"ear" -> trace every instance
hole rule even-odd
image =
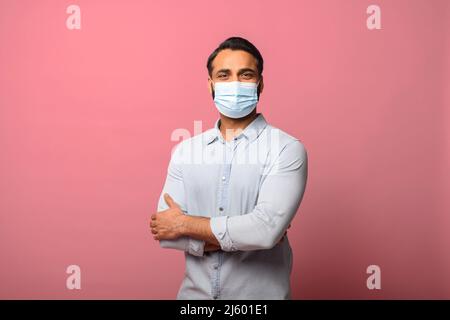
[[[263,91],[264,85],[263,77],[261,74],[260,78],[257,92],[258,100],[260,99],[260,95]]]
[[[259,86],[260,86],[259,89],[259,90],[260,95],[263,91],[264,85],[263,77],[261,74],[261,78]]]
[[[208,84],[207,82],[209,92],[210,92],[212,98],[214,101],[215,96],[213,88],[214,86],[212,79],[209,76],[208,78]]]
[[[211,78],[208,77],[208,79],[207,86],[210,94],[212,94],[212,91],[213,83],[211,79]]]

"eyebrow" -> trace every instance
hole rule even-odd
[[[238,75],[240,75],[246,72],[258,73],[253,69],[249,68],[243,68],[238,71]],[[221,72],[228,74],[232,73],[230,69],[221,69],[217,71],[216,74],[223,73]]]
[[[256,71],[250,68],[244,68],[242,69],[241,69],[238,71],[238,75],[240,75],[246,72],[249,72],[256,73]]]

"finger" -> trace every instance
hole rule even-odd
[[[291,224],[289,224],[288,229],[291,227]]]
[[[165,201],[169,207],[170,208],[174,208],[179,206],[174,202],[174,201],[171,196],[167,193],[165,193],[164,196]]]
[[[152,220],[150,223],[150,227],[152,228],[156,226],[156,222]]]
[[[158,240],[158,236],[154,236],[154,238],[153,236],[154,240]]]
[[[156,220],[156,214],[152,214],[151,218],[152,220]]]
[[[157,231],[155,229],[151,229],[151,231],[153,234],[157,234]]]

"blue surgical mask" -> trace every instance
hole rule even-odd
[[[230,118],[241,118],[246,116],[254,110],[258,101],[258,87],[259,83],[250,82],[230,81],[232,82],[225,81],[227,82],[218,82],[214,83],[214,102],[219,112]]]

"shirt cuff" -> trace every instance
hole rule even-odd
[[[204,254],[204,250],[205,242],[201,240],[190,238],[189,238],[187,250],[189,254],[196,256],[203,256]]]
[[[223,251],[236,251],[236,248],[234,248],[233,244],[228,232],[227,228],[227,224],[228,216],[220,216],[218,217],[214,217],[210,218],[210,226],[213,233],[217,239]]]

